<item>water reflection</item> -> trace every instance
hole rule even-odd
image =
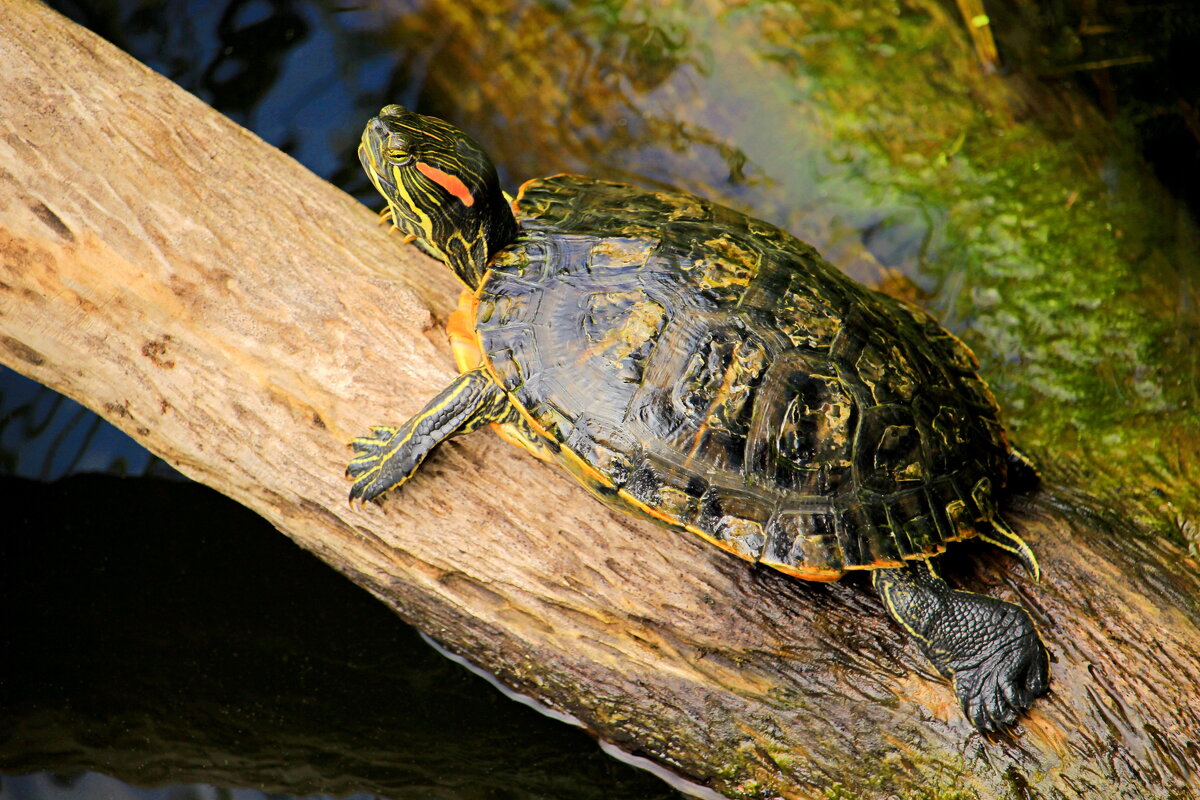
[[[268,800],[277,796],[253,789],[218,787],[208,784],[176,785],[154,788],[135,788],[108,776],[92,772],[65,774],[43,772],[28,775],[0,776],[0,800],[94,800],[99,797],[108,800]],[[404,800],[455,800],[451,794],[423,792],[403,796]],[[366,800],[374,796],[366,794],[349,795],[345,800]],[[328,795],[309,795],[314,800]]]
[[[14,775],[98,770],[139,787],[191,783],[256,787],[266,792],[299,795],[368,792],[377,796],[528,800],[535,798],[661,800],[677,797],[662,781],[605,756],[589,736],[513,703],[475,676],[436,653],[382,604],[291,542],[250,511],[198,484],[85,475],[49,483],[0,478],[0,506],[11,509],[0,544],[0,606],[6,610],[0,649],[7,657],[0,682],[0,772]]]
[[[113,475],[168,477],[181,477],[172,468],[151,454],[118,429],[79,404],[7,368],[0,367],[0,475],[25,477],[49,481],[80,472],[102,472]]]

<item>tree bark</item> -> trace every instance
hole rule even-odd
[[[972,732],[948,687],[886,616],[865,580],[809,585],[738,561],[700,542],[606,510],[566,476],[483,432],[455,440],[435,454],[412,482],[378,508],[347,505],[344,443],[373,424],[402,421],[451,379],[454,371],[442,328],[458,290],[448,272],[386,234],[370,211],[148,69],[31,0],[8,0],[0,30],[0,360],[105,416],[189,476],[235,498],[381,599],[406,620],[516,689],[578,718],[605,739],[642,753],[732,797],[920,796],[1193,798],[1200,789],[1200,569],[1178,549],[1088,508],[1074,487],[1052,486],[1010,508],[1009,518],[1039,554],[1047,577],[1036,585],[1007,557],[971,543],[957,548],[944,569],[958,583],[1030,607],[1052,652],[1052,694],[1038,701],[1013,737],[990,742]]]

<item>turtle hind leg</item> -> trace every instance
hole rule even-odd
[[[951,589],[925,561],[899,568],[874,570],[873,581],[890,615],[919,643],[925,655],[944,677],[952,678],[963,713],[980,733],[999,731],[1014,723],[1019,715],[1030,707],[1034,699],[1048,689],[1048,656],[1029,614],[1019,606],[987,596]]]
[[[488,422],[507,422],[514,411],[505,394],[480,367],[459,375],[454,382],[430,401],[425,408],[398,428],[374,427],[369,435],[352,440],[350,444],[356,451],[356,456],[348,465],[346,475],[355,480],[350,492],[350,499],[374,500],[386,492],[401,485],[409,479],[420,464],[438,444],[455,435],[471,431]]]

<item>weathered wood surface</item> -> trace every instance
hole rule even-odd
[[[1200,569],[1173,546],[1139,536],[1120,521],[1085,514],[1069,488],[1050,487],[1009,514],[1041,556],[1047,579],[1034,585],[1005,557],[968,545],[946,567],[961,583],[1031,607],[1053,653],[1053,686],[1011,740],[990,742],[972,734],[947,687],[886,617],[863,580],[812,586],[747,566],[700,543],[607,511],[564,476],[482,432],[443,447],[410,485],[380,508],[352,508],[345,502],[345,441],[372,423],[404,419],[452,377],[452,363],[440,329],[457,291],[447,273],[377,227],[372,213],[162,78],[33,1],[15,0],[0,18],[0,360],[100,412],[185,473],[235,498],[372,592],[409,621],[511,685],[585,721],[601,736],[649,755],[734,797],[823,797],[837,784],[851,797],[932,796],[949,787],[977,797],[1195,797],[1200,789]]]

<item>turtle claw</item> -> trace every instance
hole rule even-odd
[[[398,432],[397,428],[382,426],[374,426],[369,436],[357,437],[347,444],[356,451],[355,457],[350,461],[346,471],[347,477],[358,477],[377,466],[381,460],[386,458],[392,448],[392,444]]]
[[[411,470],[405,470],[405,459],[397,457],[397,438],[400,434],[400,429],[387,426],[373,426],[369,435],[353,439],[349,444],[356,452],[355,457],[349,462],[345,471],[347,478],[355,480],[349,494],[349,501],[360,500],[364,503],[378,500],[387,491],[403,482]]]
[[[397,484],[388,484],[380,479],[379,471],[377,467],[369,474],[357,480],[352,486],[349,493],[349,501],[353,504],[355,500],[360,500],[364,507],[369,502],[380,503],[382,495]]]
[[[356,480],[350,492],[351,499],[375,500],[388,491],[404,484],[434,448],[451,436],[471,431],[488,422],[508,422],[514,411],[505,394],[482,366],[460,375],[428,403],[423,410],[399,427],[373,426],[369,435],[353,439],[349,444],[357,453],[347,466],[346,474]]]

